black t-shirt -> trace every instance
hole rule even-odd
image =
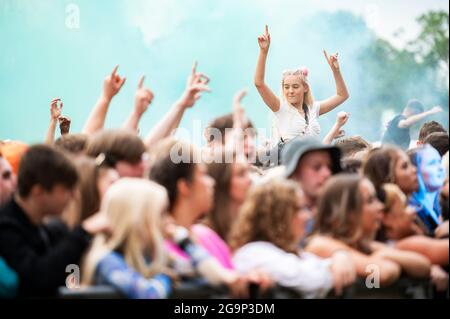
[[[71,264],[79,265],[82,255],[88,246],[91,238],[80,226],[70,231],[63,223],[55,221],[44,225],[34,225],[19,205],[13,199],[0,209],[0,254],[11,268],[15,270],[19,277],[19,290],[18,297],[50,297],[55,296],[58,287],[64,285],[67,276],[66,267]]]
[[[383,137],[382,142],[384,144],[391,144],[396,145],[400,147],[404,150],[407,150],[409,147],[411,139],[410,138],[410,127],[405,128],[401,128],[398,126],[400,121],[406,119],[405,115],[399,114],[394,117],[387,125],[387,129]]]

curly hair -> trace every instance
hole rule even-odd
[[[300,191],[298,184],[292,181],[278,180],[275,180],[259,185],[251,190],[247,199],[242,206],[238,218],[231,231],[230,240],[230,247],[235,250],[250,242],[259,241],[267,241],[288,252],[296,252],[296,246],[295,237],[291,229],[292,221],[298,210],[297,205],[297,195]]]

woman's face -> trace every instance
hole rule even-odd
[[[118,173],[115,169],[111,168],[101,168],[99,174],[97,184],[97,188],[100,196],[100,201],[101,201],[104,195],[110,186],[120,178],[119,174]]]
[[[396,197],[389,211],[385,212],[383,219],[383,224],[385,229],[386,235],[389,239],[398,240],[414,234],[414,223],[416,216],[416,212],[414,208],[405,204],[399,197]]]
[[[420,172],[422,175],[424,183],[428,191],[434,192],[440,189],[444,183],[445,179],[445,170],[440,156],[438,152],[432,147],[427,146],[417,153],[417,156],[420,157]]]
[[[362,214],[362,223],[363,231],[365,235],[374,236],[379,228],[380,227],[383,215],[383,205],[378,199],[376,195],[375,189],[372,183],[367,179],[363,179],[360,184],[360,190],[363,201]]]
[[[291,225],[295,240],[295,243],[299,243],[303,238],[305,234],[306,229],[308,222],[311,218],[311,212],[307,206],[306,203],[303,192],[298,190],[296,198],[297,202],[297,209],[296,213],[293,218]]]
[[[299,76],[293,75],[287,75],[283,81],[283,92],[286,99],[290,104],[296,106],[302,103],[304,96],[308,89],[300,79]]]
[[[411,194],[418,190],[419,184],[418,186],[417,172],[416,168],[411,162],[407,154],[402,151],[398,151],[398,159],[394,168],[395,182],[403,192],[407,195]]]
[[[242,160],[238,160],[232,164],[232,175],[230,185],[230,194],[231,200],[235,201],[236,203],[241,204],[245,201],[247,192],[251,185],[251,180],[249,174],[249,165],[244,159],[240,159]]]

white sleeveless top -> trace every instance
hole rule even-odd
[[[319,136],[321,129],[318,120],[320,109],[320,102],[314,102],[308,113],[309,124],[307,125],[305,119],[296,108],[284,101],[280,100],[280,109],[274,113],[273,131],[272,134],[274,143],[279,143],[281,136],[286,141],[298,136]]]

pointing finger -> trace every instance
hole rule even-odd
[[[138,87],[139,89],[143,87],[143,83],[144,83],[145,76],[141,76],[140,81],[139,79]]]
[[[119,65],[116,65],[111,74],[113,76],[115,76],[118,69]]]
[[[324,55],[327,60],[328,62],[329,60],[329,58],[327,53],[324,49],[323,51]]]
[[[196,74],[196,70],[198,63],[197,61],[194,61],[194,63],[192,67],[192,75],[195,75]]]

